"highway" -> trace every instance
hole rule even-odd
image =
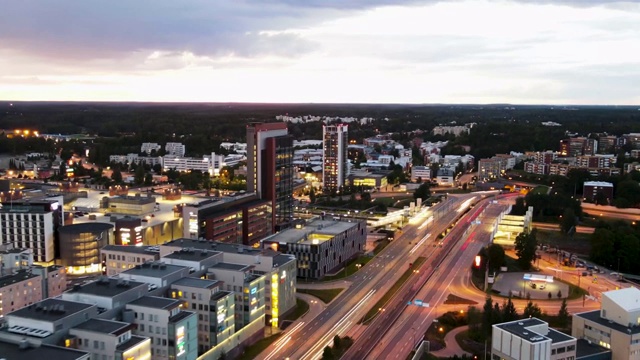
[[[443,247],[432,248],[432,243],[421,251],[421,256],[429,256],[427,260],[420,270],[420,277],[415,281],[407,283],[388,304],[385,309],[355,340],[354,344],[342,359],[357,359],[365,357],[372,359],[404,359],[412,349],[414,344],[420,340],[431,323],[431,315],[435,316],[433,309],[445,300],[448,286],[453,280],[455,274],[459,272],[465,272],[471,264],[473,257],[484,244],[474,241],[477,225],[471,223],[482,213],[484,205],[479,205],[469,212],[445,238]],[[429,303],[429,308],[407,304],[416,299],[421,300],[425,303]],[[494,220],[498,215],[502,209],[497,209]],[[470,241],[462,241],[468,237]]]
[[[372,305],[376,303],[401,275],[404,269],[408,268],[408,263],[416,260],[421,250],[429,249],[427,240],[419,246],[413,239],[431,239],[448,227],[458,214],[459,207],[468,200],[479,196],[475,194],[448,196],[448,199],[430,209],[429,215],[434,215],[433,223],[409,224],[404,227],[402,235],[386,247],[382,252],[355,274],[346,279],[343,286],[349,286],[315,318],[305,321],[304,325],[293,324],[279,340],[260,355],[257,359],[298,359],[302,360],[319,359],[325,346],[329,345],[336,334],[343,336],[362,319]]]

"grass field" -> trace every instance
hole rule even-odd
[[[302,293],[308,294],[316,297],[328,304],[338,295],[345,289],[342,288],[337,288],[333,289],[298,289],[297,292]]]

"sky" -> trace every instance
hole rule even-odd
[[[640,1],[584,0],[462,0],[458,1],[412,0],[116,0],[106,1],[0,0],[0,100],[92,101],[340,103],[452,103],[465,104],[510,103],[515,104],[640,105]]]

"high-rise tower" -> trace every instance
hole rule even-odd
[[[347,177],[349,172],[347,155],[348,137],[348,125],[344,124],[338,124],[334,125],[323,125],[323,188],[326,193],[338,191],[346,184]]]
[[[247,191],[258,193],[262,199],[266,199],[272,201],[273,217],[273,223],[276,229],[286,228],[293,218],[293,181],[294,177],[293,162],[293,138],[288,133],[286,123],[252,123],[247,126]]]

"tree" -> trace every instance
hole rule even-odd
[[[153,175],[151,173],[147,173],[145,174],[144,185],[149,186],[153,184]]]
[[[481,323],[481,329],[484,334],[491,334],[492,325],[495,323],[493,307],[493,302],[491,297],[487,295],[483,309]]]
[[[326,346],[323,351],[322,358],[322,360],[333,360],[334,358],[334,356],[332,348],[328,346]]]
[[[569,323],[570,317],[567,306],[566,298],[562,300],[562,303],[558,313],[558,323],[560,327],[565,328],[567,327]]]
[[[577,222],[575,214],[572,208],[566,208],[562,216],[561,224],[561,228],[562,230],[565,234],[569,234],[571,232],[575,232],[575,227],[577,224]]]
[[[507,322],[517,320],[519,316],[511,298],[511,295],[503,305],[501,313],[502,317],[502,322]]]
[[[488,265],[491,270],[498,269],[505,264],[505,252],[501,245],[495,244],[490,244],[487,249]]]
[[[523,311],[523,316],[528,318],[529,317],[538,317],[538,318],[542,316],[542,312],[540,308],[535,304],[534,305],[530,299]]]
[[[312,186],[310,190],[309,197],[311,205],[312,203],[313,205],[316,201],[316,196],[314,187]]]
[[[117,183],[121,183],[123,179],[122,176],[122,174],[119,168],[115,167],[113,170],[111,177],[112,180]]]
[[[135,168],[134,179],[135,184],[143,184],[144,182],[145,176],[145,172],[144,167],[140,165]]]
[[[517,261],[520,267],[524,270],[529,270],[531,266],[532,261],[535,259],[536,255],[537,242],[535,230],[529,232],[525,230],[516,237],[515,244],[515,251],[518,258]]]
[[[562,294],[561,290],[558,290],[557,296],[559,299],[562,298]]]
[[[526,214],[526,208],[525,201],[524,197],[518,197],[515,202],[515,203],[512,207],[511,211],[511,215],[517,215],[521,216]]]
[[[341,339],[339,335],[335,335],[333,341],[333,348],[337,350],[341,349],[342,345]]]
[[[414,199],[418,199],[418,198],[422,199],[423,202],[427,200],[430,196],[431,193],[430,188],[430,184],[428,183],[422,183],[415,191],[413,195]]]

